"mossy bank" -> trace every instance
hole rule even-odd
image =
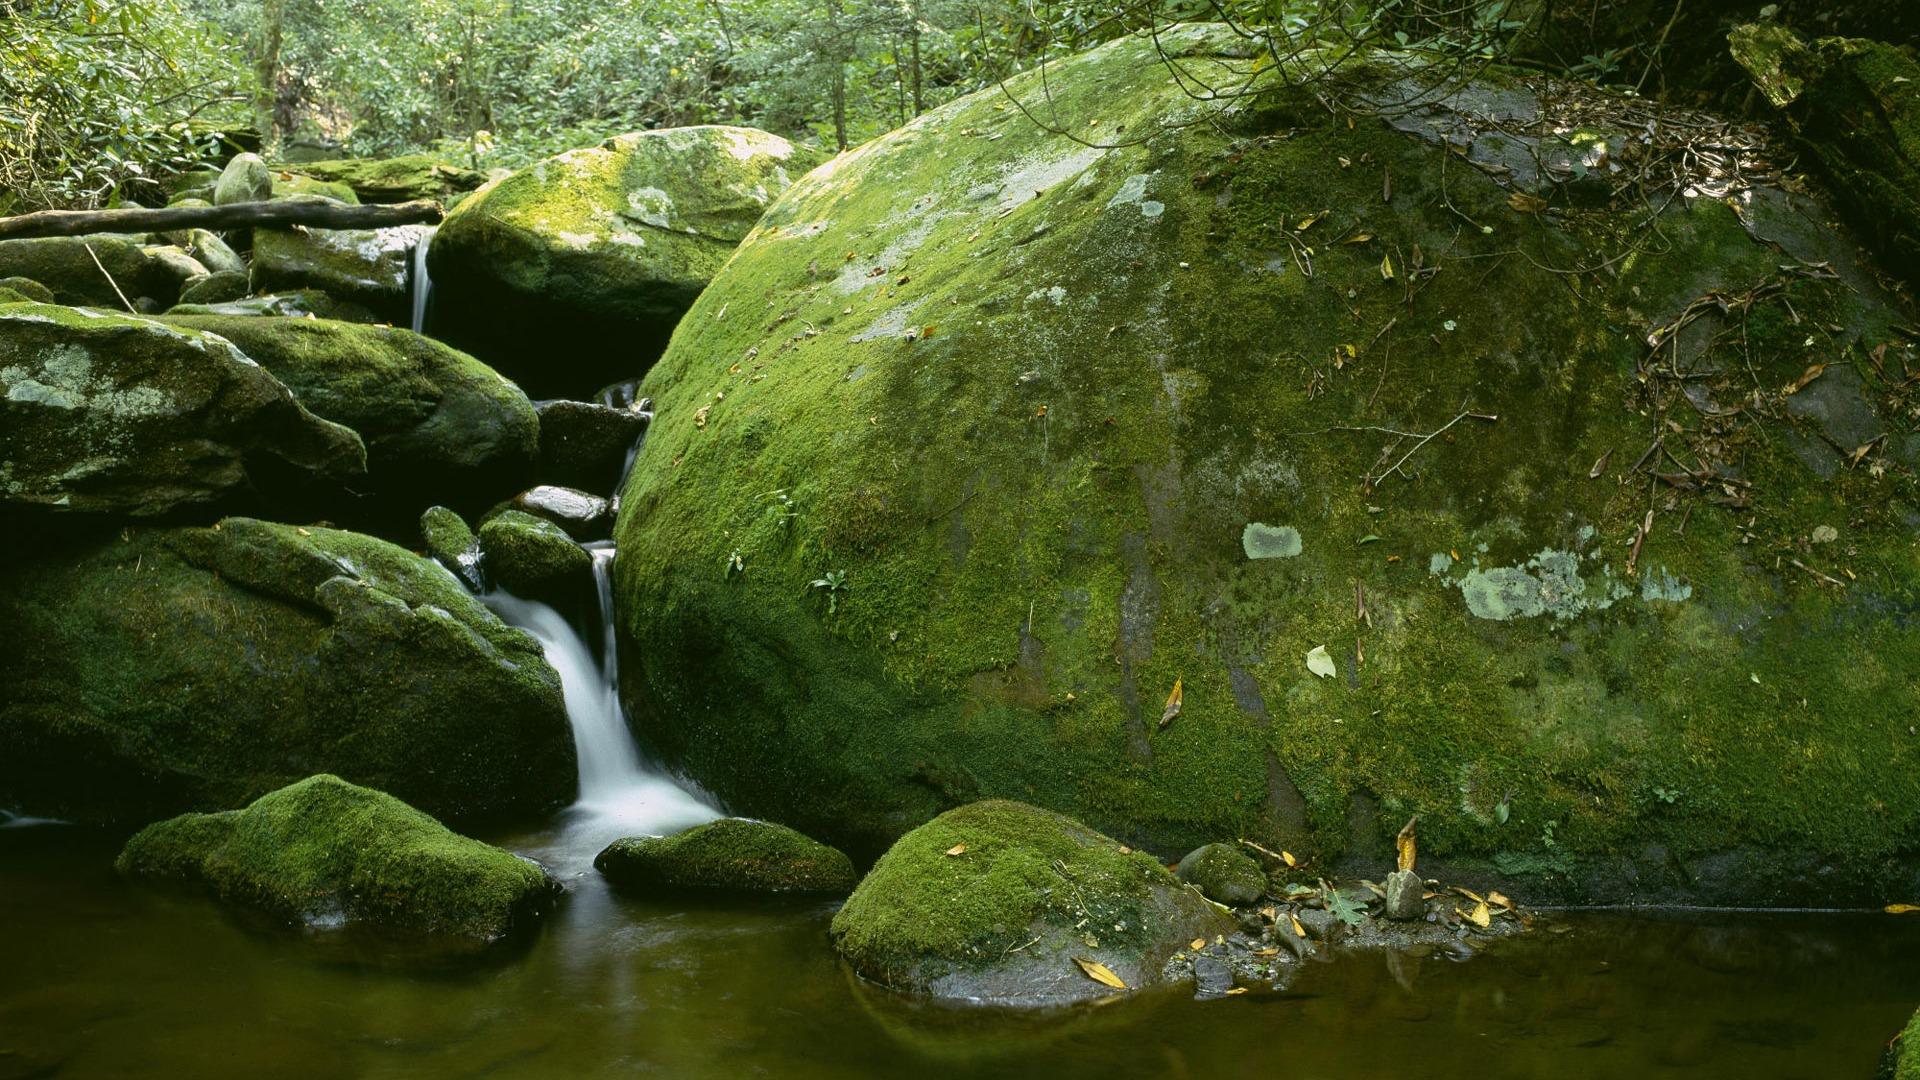
[[[1481,82],[1427,108],[1332,108],[1284,87],[1224,104],[1194,100],[1149,44],[1128,39],[1009,83],[1014,98],[1069,135],[1045,130],[998,92],[959,100],[818,169],[785,193],[689,313],[643,387],[660,412],[625,492],[615,573],[627,702],[652,748],[734,806],[866,854],[950,806],[995,795],[1047,805],[1163,856],[1238,837],[1321,858],[1388,859],[1392,833],[1418,812],[1423,856],[1528,880],[1535,896],[1858,902],[1911,892],[1920,827],[1920,664],[1920,514],[1908,321],[1807,198],[1688,172],[1592,102],[1525,83]],[[1235,79],[1237,42],[1190,28],[1163,43],[1200,84]],[[1355,66],[1328,100],[1403,101],[1411,92],[1386,60]],[[1636,188],[1621,161],[1668,162]]]

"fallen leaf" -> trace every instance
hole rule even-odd
[[[311,532],[305,528],[301,527],[296,527],[296,532],[302,536],[312,536]]]
[[[1403,871],[1414,870],[1416,857],[1415,824],[1417,820],[1417,814],[1398,832],[1395,841],[1395,848],[1397,856],[1397,869]]]
[[[1490,926],[1491,917],[1488,905],[1483,901],[1476,905],[1471,913],[1462,911],[1456,907],[1454,912],[1480,928],[1485,929]]]
[[[1323,210],[1313,215],[1303,219],[1298,222],[1295,227],[1295,231],[1304,231],[1320,221],[1327,217],[1330,211]]]
[[[1207,944],[1206,939],[1204,937],[1194,939],[1190,942],[1189,947],[1191,951],[1197,952],[1203,950]]]
[[[1334,677],[1337,671],[1335,663],[1327,652],[1325,645],[1313,647],[1306,656],[1306,666],[1310,672],[1323,678]]]
[[[1357,244],[1366,242],[1374,239],[1373,234],[1365,232],[1360,232],[1341,241],[1344,244]]]
[[[1920,912],[1920,905],[1905,903],[1896,903],[1887,905],[1884,909],[1885,912],[1891,914],[1904,914]]]
[[[1508,201],[1511,208],[1517,211],[1525,213],[1537,213],[1547,208],[1548,204],[1546,200],[1521,192],[1515,192],[1510,194]]]
[[[1384,256],[1379,268],[1382,277],[1386,280],[1393,280],[1395,276],[1394,268],[1389,255]]]
[[[1080,968],[1086,976],[1095,981],[1116,989],[1128,989],[1125,983],[1109,969],[1104,965],[1095,961],[1075,957],[1074,961]]]
[[[1292,928],[1298,937],[1303,939],[1307,937],[1307,933],[1295,914],[1290,912],[1289,917]]]
[[[1810,383],[1821,376],[1828,365],[1824,363],[1817,363],[1809,366],[1795,382],[1784,388],[1784,394],[1789,395],[1796,393]]]
[[[1236,986],[1224,992],[1226,996],[1231,996],[1245,994],[1249,992],[1248,988]]]
[[[1597,479],[1603,474],[1610,460],[1613,450],[1609,449],[1606,453],[1601,456],[1595,463],[1589,473],[1589,479]]]
[[[949,857],[958,856],[964,853],[966,849],[966,844],[960,843],[944,851],[944,855]]]
[[[1470,890],[1460,886],[1451,886],[1452,890],[1461,895],[1467,898],[1481,903],[1485,902],[1482,897]]]
[[[1498,905],[1510,909],[1515,907],[1514,903],[1508,898],[1498,891],[1493,891],[1488,894],[1486,899],[1488,903]]]
[[[708,413],[711,406],[704,405],[695,411],[694,419],[697,428],[702,430],[706,426]]]
[[[1283,860],[1289,868],[1293,868],[1299,865],[1297,859],[1289,851],[1282,850],[1281,855]]]
[[[1179,715],[1183,702],[1182,680],[1177,677],[1174,686],[1167,699],[1162,716],[1158,725],[1158,729],[1163,730]]]

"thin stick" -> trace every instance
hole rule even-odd
[[[137,310],[127,298],[114,279],[101,262],[89,244],[83,242],[83,246],[96,266],[101,272],[129,312],[138,314]]]

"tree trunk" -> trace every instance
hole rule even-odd
[[[81,235],[104,232],[147,232],[199,228],[218,230],[263,226],[300,226],[331,229],[366,229],[411,224],[437,224],[445,215],[439,204],[428,199],[387,205],[345,205],[328,202],[283,200],[204,207],[133,208],[86,211],[41,211],[0,220],[0,240]]]

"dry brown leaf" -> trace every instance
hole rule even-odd
[[[951,857],[960,855],[965,852],[967,846],[963,843],[959,843],[948,849],[944,853],[945,856]]]
[[[1259,957],[1270,957],[1280,954],[1280,949],[1261,949],[1259,950],[1254,950],[1252,954]]]
[[[1828,365],[1824,363],[1817,363],[1809,366],[1797,380],[1784,389],[1785,395],[1792,395],[1802,389],[1823,374]]]
[[[1547,208],[1548,204],[1546,200],[1521,192],[1515,192],[1510,194],[1508,201],[1511,208],[1519,212],[1528,213],[1537,213]]]
[[[1904,914],[1920,912],[1920,905],[1905,903],[1896,903],[1887,905],[1884,909],[1885,912],[1891,914]]]
[[[1417,816],[1416,814],[1399,832],[1395,840],[1395,848],[1397,856],[1397,869],[1403,871],[1414,870],[1416,858],[1415,827]]]
[[[1182,680],[1177,677],[1174,686],[1168,697],[1158,728],[1163,731],[1180,713],[1183,702]]]
[[[1459,886],[1451,886],[1451,890],[1478,903],[1484,903],[1485,901],[1482,897],[1470,890]]]
[[[1106,966],[1096,961],[1075,957],[1074,961],[1088,978],[1107,986],[1118,989],[1128,989],[1125,983]]]
[[[1290,912],[1289,917],[1292,928],[1298,937],[1303,939],[1307,937],[1307,933],[1295,914]]]
[[[1498,891],[1492,891],[1487,896],[1487,902],[1510,909],[1516,906],[1511,900]]]

